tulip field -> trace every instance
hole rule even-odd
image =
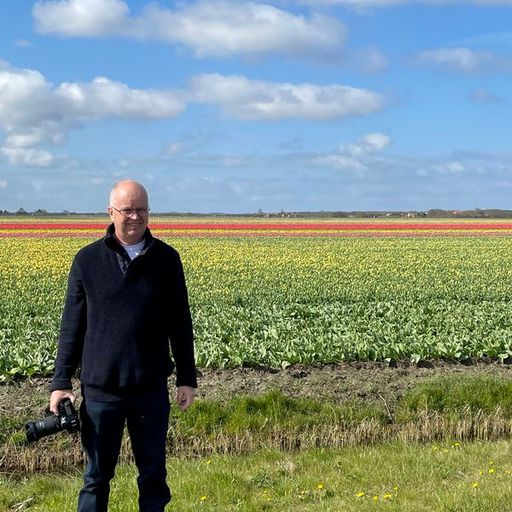
[[[362,360],[395,360],[456,359],[487,357],[503,360],[512,357],[512,223],[500,221],[367,221],[351,220],[342,222],[271,219],[219,221],[213,218],[197,220],[154,218],[149,222],[153,233],[175,247],[180,253],[185,268],[196,337],[196,358],[199,367],[255,366],[281,368],[296,363],[322,363]],[[76,250],[104,235],[107,219],[29,220],[0,220],[0,382],[23,376],[50,374],[52,372],[68,271]]]

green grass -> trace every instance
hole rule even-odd
[[[177,426],[184,432],[192,433],[197,436],[222,433],[227,435],[243,433],[250,429],[253,433],[280,430],[284,432],[295,429],[302,429],[329,424],[335,425],[341,423],[354,425],[370,417],[380,421],[385,421],[385,415],[382,407],[358,403],[335,405],[331,403],[304,398],[291,398],[278,391],[272,391],[263,395],[255,396],[242,395],[231,398],[228,402],[217,401],[197,401],[187,413],[179,416]]]
[[[170,428],[169,453],[178,456],[194,456],[212,453],[250,453],[264,446],[279,449],[304,449],[316,447],[332,448],[341,446],[395,441],[429,441],[441,439],[494,440],[510,436],[512,432],[512,380],[489,377],[448,377],[433,378],[419,383],[392,402],[380,401],[371,403],[361,400],[343,403],[333,403],[305,398],[291,398],[278,391],[272,391],[262,395],[236,395],[227,400],[197,400],[185,414],[173,408]],[[82,461],[82,453],[78,437],[60,433],[47,437],[32,445],[26,443],[24,426],[27,420],[37,419],[41,412],[24,408],[14,416],[0,415],[0,458],[3,468],[30,472],[38,468],[49,469]],[[126,459],[127,450],[122,456],[122,461]]]
[[[413,414],[426,410],[444,413],[456,413],[464,410],[479,411],[489,414],[493,413],[499,408],[504,417],[512,418],[512,379],[505,380],[494,377],[466,377],[458,375],[431,379],[420,384],[404,395],[398,408]]]
[[[396,512],[506,512],[512,510],[512,441],[500,441],[495,443],[397,444],[387,444],[370,447],[350,447],[334,450],[312,450],[294,453],[264,450],[247,456],[214,456],[207,458],[169,460],[169,480],[174,496],[170,510],[182,512],[203,511],[227,512],[231,511],[250,512],[318,511],[327,512],[386,510]],[[0,511],[29,510],[33,512],[67,512],[75,509],[76,497],[81,484],[80,476],[76,473],[69,475],[40,475],[20,480],[3,476],[0,480]],[[135,512],[137,508],[134,466],[120,466],[113,484],[110,512]]]
[[[504,418],[512,419],[512,379],[508,380],[489,376],[458,376],[435,377],[421,382],[398,398],[391,406],[393,410],[385,409],[389,405],[381,402],[371,404],[361,401],[336,404],[304,398],[291,398],[278,391],[272,391],[263,395],[253,396],[244,395],[236,396],[225,402],[218,400],[198,401],[185,415],[180,415],[175,426],[181,430],[199,436],[222,432],[227,435],[251,430],[255,433],[278,429],[285,431],[296,428],[305,429],[322,425],[337,425],[356,426],[365,420],[372,419],[382,424],[390,422],[389,415],[395,413],[395,422],[415,420],[422,413],[434,412],[450,415],[462,414],[469,412],[492,415],[499,411]]]

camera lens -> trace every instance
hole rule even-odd
[[[26,436],[28,441],[32,442],[36,441],[41,438],[52,434],[62,429],[61,423],[59,417],[55,415],[52,415],[36,421],[30,422],[25,425],[26,431]]]

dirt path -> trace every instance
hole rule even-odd
[[[279,390],[291,397],[305,397],[337,403],[356,401],[374,403],[384,399],[391,407],[404,392],[423,380],[445,375],[485,375],[512,379],[512,366],[492,361],[479,361],[469,365],[436,361],[419,367],[407,362],[399,363],[394,367],[390,367],[383,363],[354,363],[307,366],[293,366],[283,370],[268,370],[245,368],[223,370],[201,369],[199,377],[198,399],[209,400],[226,400],[236,394],[257,395],[272,390]],[[47,404],[49,379],[38,378],[0,386],[0,417],[27,416],[28,411],[36,418],[42,414]]]
[[[512,378],[512,366],[490,361],[472,362],[468,365],[438,361],[431,363],[425,363],[419,367],[408,362],[398,363],[394,368],[382,363],[355,363],[309,366],[293,366],[284,370],[260,370],[245,368],[229,370],[203,370],[199,382],[198,397],[202,399],[227,399],[235,394],[260,394],[276,389],[291,397],[306,397],[338,403],[363,400],[370,402],[376,402],[384,399],[387,403],[392,404],[406,391],[421,381],[440,376],[449,375],[474,376],[483,375],[507,378]]]

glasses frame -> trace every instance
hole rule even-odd
[[[133,218],[134,214],[135,214],[139,217],[144,217],[149,215],[150,209],[149,207],[145,208],[129,208],[119,209],[111,205],[109,207],[118,212],[124,216],[128,218]],[[129,211],[132,213],[127,213],[127,211]]]

